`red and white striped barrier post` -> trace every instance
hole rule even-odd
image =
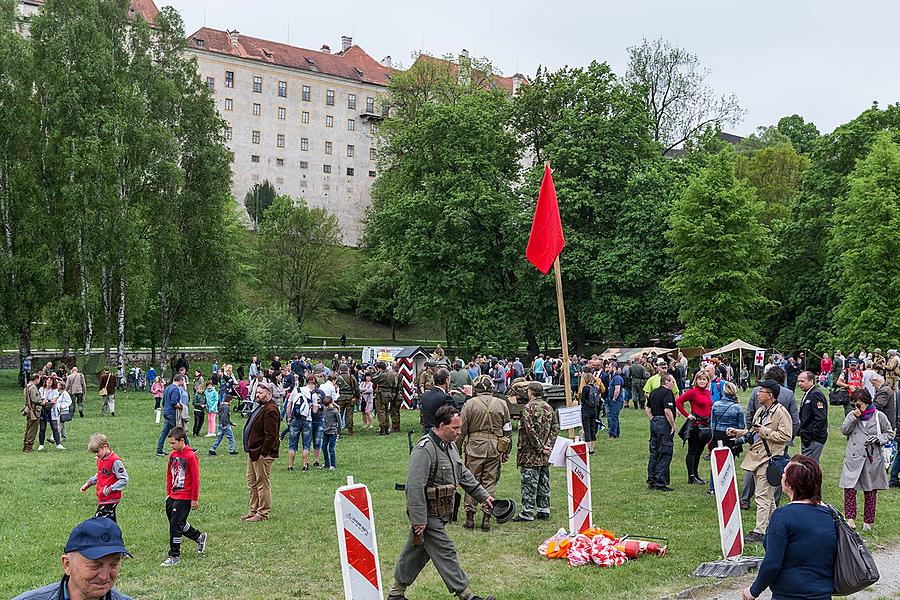
[[[740,557],[743,552],[743,538],[741,514],[734,462],[731,449],[720,445],[712,450],[713,478],[717,508],[722,552],[725,559]]]
[[[585,442],[580,441],[571,443],[566,450],[566,456],[568,495],[569,529],[572,534],[581,533],[592,526],[591,486],[588,449]]]
[[[382,584],[371,498],[366,486],[362,484],[354,484],[352,477],[348,477],[346,486],[339,487],[336,492],[334,502],[344,588],[345,600],[383,600]]]

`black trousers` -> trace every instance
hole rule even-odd
[[[57,421],[48,417],[49,421],[42,418],[39,425],[39,445],[44,445],[46,436],[46,429],[49,422],[52,433],[52,439],[55,445],[60,445],[60,433],[58,427]]]
[[[118,502],[114,503],[108,504],[99,504],[95,516],[96,518],[105,517],[110,519],[115,522],[117,521],[116,514],[116,510]]]
[[[187,537],[195,542],[199,539],[201,532],[195,528],[188,522],[188,518],[191,508],[191,501],[167,498],[165,508],[167,517],[169,521],[169,529],[170,545],[169,556],[176,557],[180,556],[180,548],[183,536]]]
[[[202,410],[198,411],[194,408],[193,415],[194,418],[193,423],[193,437],[199,437],[200,433],[204,420],[204,411]]]
[[[685,463],[689,480],[692,477],[699,477],[698,472],[700,462],[704,447],[710,440],[709,436],[700,434],[700,425],[694,426],[695,420],[688,429],[689,433],[687,440],[688,449],[685,458]],[[708,427],[708,422],[703,422],[702,427]]]
[[[83,417],[83,413],[84,407],[83,405],[84,395],[83,393],[73,393],[72,398],[75,406],[73,411],[76,410],[78,411],[81,417]]]
[[[647,485],[658,487],[668,486],[670,482],[670,466],[673,454],[673,435],[670,425],[665,417],[652,417],[650,424],[649,456]]]

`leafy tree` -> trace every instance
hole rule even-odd
[[[747,151],[745,146],[741,146],[742,153],[737,156],[735,168],[737,177],[755,189],[757,198],[764,203],[763,223],[770,227],[774,221],[787,219],[789,212],[788,202],[800,188],[803,176],[810,164],[809,158],[797,152],[785,137],[785,141],[778,141],[773,144]]]
[[[838,301],[833,312],[836,340],[846,347],[893,345],[900,336],[900,313],[895,302],[900,295],[900,272],[897,268],[897,258],[900,254],[900,240],[896,234],[900,229],[900,146],[894,140],[895,134],[883,131],[877,137],[868,156],[860,162],[849,177],[850,192],[837,200],[832,218],[832,235],[829,247],[835,266],[836,276],[831,283]]]
[[[396,328],[398,324],[405,324],[409,322],[409,310],[410,302],[408,298],[401,298],[396,287],[395,276],[395,269],[391,263],[374,260],[360,261],[355,278],[357,282],[356,314],[368,320],[380,323],[389,323],[391,327],[391,339],[396,340]]]
[[[762,206],[751,190],[735,176],[735,154],[729,148],[710,158],[710,162],[690,184],[674,205],[666,238],[671,242],[670,254],[675,266],[665,282],[679,305],[679,316],[685,327],[682,343],[688,346],[713,347],[739,337],[751,342],[761,340],[760,319],[767,307],[766,291],[766,276],[771,260],[771,235],[760,222]]]
[[[255,230],[258,230],[260,222],[269,206],[273,203],[277,195],[274,186],[267,179],[260,183],[256,183],[246,194],[244,200],[244,205],[252,221]]]
[[[706,83],[709,72],[701,66],[697,56],[662,39],[650,41],[644,39],[641,45],[628,47],[629,61],[626,80],[640,90],[651,117],[651,131],[654,139],[661,144],[665,154],[707,129],[720,129],[725,125],[737,123],[741,120],[744,111],[740,108],[736,96],[718,96]]]
[[[812,153],[821,135],[816,126],[811,122],[807,122],[800,116],[796,114],[783,117],[778,121],[777,127],[778,131],[788,137],[796,150],[801,153],[808,155]]]
[[[260,281],[288,308],[300,331],[310,318],[328,306],[339,275],[332,269],[332,259],[341,244],[340,230],[336,217],[322,208],[311,208],[301,199],[293,199],[287,196],[278,196],[264,214],[257,240],[258,248],[257,272]]]

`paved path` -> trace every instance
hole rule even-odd
[[[875,586],[851,596],[852,600],[879,600],[900,598],[900,546],[895,546],[891,548],[883,548],[875,552],[875,557],[881,578]],[[695,600],[741,600],[741,590],[751,584],[754,576],[748,576],[739,580],[725,584],[715,590],[697,587],[678,594],[673,598],[681,598]],[[761,595],[759,600],[771,600],[771,594],[768,590]]]

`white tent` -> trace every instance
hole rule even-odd
[[[764,350],[764,348],[758,347],[751,344],[747,343],[740,339],[736,339],[736,340],[726,345],[714,350],[708,352],[707,354],[720,354],[742,350],[752,351],[755,352]]]

